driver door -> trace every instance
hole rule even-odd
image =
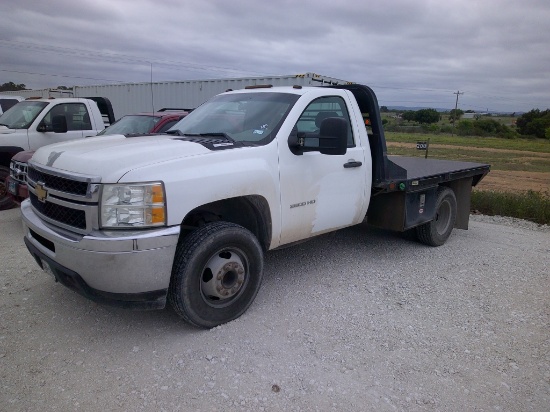
[[[36,150],[40,147],[50,144],[82,138],[86,129],[90,135],[91,125],[88,111],[86,107],[83,103],[61,103],[52,107],[48,113],[43,117],[38,126],[29,130],[29,142],[31,150]],[[64,116],[67,122],[67,133],[54,133],[52,123],[53,117],[60,115]],[[45,131],[37,131],[43,124]]]
[[[357,132],[349,115],[347,99],[342,96],[324,96],[312,101],[301,114],[295,126],[298,132],[305,132],[308,146],[315,145],[322,120],[327,117],[342,117],[348,122],[348,147],[345,155],[326,155],[316,151],[306,152],[300,155],[294,155],[288,147],[281,144],[280,153],[281,210],[282,224],[280,244],[290,243],[354,224],[360,223],[366,211],[366,181],[368,173],[364,158],[365,154],[356,138]]]

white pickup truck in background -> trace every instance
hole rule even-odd
[[[9,174],[10,160],[16,153],[29,150],[34,151],[45,145],[93,136],[115,121],[112,106],[107,98],[46,98],[34,99],[30,98],[17,103],[0,116],[0,210],[11,207],[13,203],[7,192],[5,181]]]
[[[0,115],[1,115],[6,111],[19,102],[23,100],[24,100],[24,98],[20,96],[8,95],[4,95],[0,94]]]
[[[261,284],[265,252],[365,221],[375,226],[398,231],[414,230],[421,243],[437,246],[446,242],[454,227],[468,229],[471,189],[490,171],[487,164],[388,156],[376,95],[366,86],[352,84],[326,87],[281,87],[259,86],[220,94],[203,104],[169,130],[169,135],[134,137],[116,135],[52,145],[39,149],[29,162],[28,177],[29,198],[21,204],[25,244],[40,266],[62,284],[97,302],[133,308],[153,309],[164,308],[168,300],[183,319],[198,327],[212,327],[237,318],[251,305]]]

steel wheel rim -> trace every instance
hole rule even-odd
[[[248,276],[249,264],[245,254],[239,248],[225,248],[211,255],[201,272],[200,277],[200,292],[203,299],[207,304],[213,307],[224,307],[230,304],[237,299],[243,292],[248,281]]]

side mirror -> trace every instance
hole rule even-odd
[[[292,153],[296,155],[301,155],[305,152],[318,151],[323,154],[332,155],[344,155],[347,151],[347,147],[348,123],[345,119],[336,117],[331,117],[323,120],[318,134],[299,132],[294,128],[288,138],[288,144]]]
[[[335,155],[344,155],[347,151],[348,122],[344,119],[339,117],[330,117],[323,120],[320,127],[319,146],[319,150],[322,154]]]
[[[67,125],[67,121],[65,115],[55,115],[57,116],[53,116],[52,123],[52,127],[54,132],[57,133],[66,133],[68,129]]]

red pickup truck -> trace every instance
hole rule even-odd
[[[124,116],[100,132],[99,131],[98,136],[105,135],[122,134],[127,135],[137,135],[157,133],[163,133],[169,129],[189,113],[193,109],[174,109],[166,108],[153,113],[141,113]],[[27,163],[34,153],[34,151],[23,151],[14,155],[11,160],[10,169],[10,175],[6,178],[5,189],[6,193],[2,193],[2,186],[0,183],[0,197],[7,196],[11,197],[12,202],[6,205],[5,209],[18,205],[28,196],[28,192],[26,181]]]

